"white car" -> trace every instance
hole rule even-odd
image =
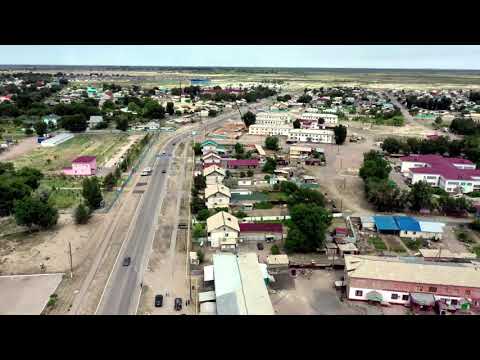
[[[148,176],[152,173],[152,169],[149,167],[147,167],[142,171],[141,176]]]

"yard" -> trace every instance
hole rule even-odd
[[[97,157],[97,165],[102,165],[112,157],[127,141],[129,135],[123,134],[82,134],[76,136],[72,139],[55,147],[46,148],[40,147],[31,152],[20,157],[13,161],[17,168],[25,166],[33,167],[46,172],[58,171],[65,167],[70,167],[72,160],[81,155],[92,155]]]
[[[373,236],[369,238],[368,242],[374,246],[377,251],[383,251],[387,250],[387,247],[384,241],[378,236]]]

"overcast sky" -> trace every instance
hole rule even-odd
[[[233,66],[256,67],[321,67],[344,68],[417,68],[440,69],[480,69],[480,46],[461,46],[451,45],[447,46],[409,45],[383,45],[299,46],[295,45],[281,46],[266,45],[262,46],[219,45],[168,46],[160,45],[156,46],[136,45],[131,46],[121,45],[80,45],[76,46],[56,45],[16,45],[12,46],[0,45],[0,64],[59,65],[110,65],[155,66]]]

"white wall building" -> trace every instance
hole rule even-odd
[[[208,209],[223,208],[228,208],[230,204],[231,193],[229,188],[223,185],[219,184],[213,185],[208,185],[205,190],[205,195],[206,205]]]
[[[285,112],[260,112],[256,114],[256,124],[263,125],[280,125],[287,124],[291,123],[292,119],[291,115],[289,113]]]
[[[338,123],[338,116],[334,114],[318,113],[305,112],[305,113],[300,114],[298,117],[299,120],[304,120],[315,121],[319,124],[318,125],[320,128],[325,127],[335,127]]]
[[[293,126],[284,124],[285,125],[266,125],[254,124],[249,127],[249,134],[255,135],[272,136],[288,136],[289,132],[293,129]]]
[[[209,185],[221,184],[226,174],[224,169],[216,165],[213,165],[208,167],[203,170],[203,175],[205,176],[206,180],[206,184]]]
[[[221,163],[221,157],[217,154],[213,152],[209,152],[202,157],[202,162],[203,160],[204,165],[208,165],[217,164],[217,165]]]
[[[223,250],[235,249],[237,241],[239,236],[240,230],[237,217],[223,211],[215,214],[207,219],[207,234],[208,240],[212,248],[220,248]]]
[[[335,136],[333,130],[305,129],[292,129],[289,133],[288,140],[293,141],[303,142],[324,143],[334,143]]]

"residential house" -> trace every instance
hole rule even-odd
[[[97,166],[96,163],[96,156],[81,156],[72,161],[72,168],[64,168],[62,172],[66,175],[81,176],[88,176],[95,175]]]
[[[212,248],[219,248],[222,250],[235,250],[240,231],[238,220],[236,217],[224,211],[221,211],[212,216],[207,219],[207,237]]]
[[[205,198],[207,209],[224,208],[228,208],[230,204],[231,193],[229,188],[223,185],[219,184],[213,185],[208,185],[205,190]]]
[[[259,165],[259,161],[255,159],[242,159],[240,160],[229,160],[227,163],[227,168],[232,169],[256,169]]]
[[[216,165],[214,165],[204,168],[203,172],[203,176],[205,176],[207,185],[221,184],[222,183],[224,179],[226,174],[224,169]]]

